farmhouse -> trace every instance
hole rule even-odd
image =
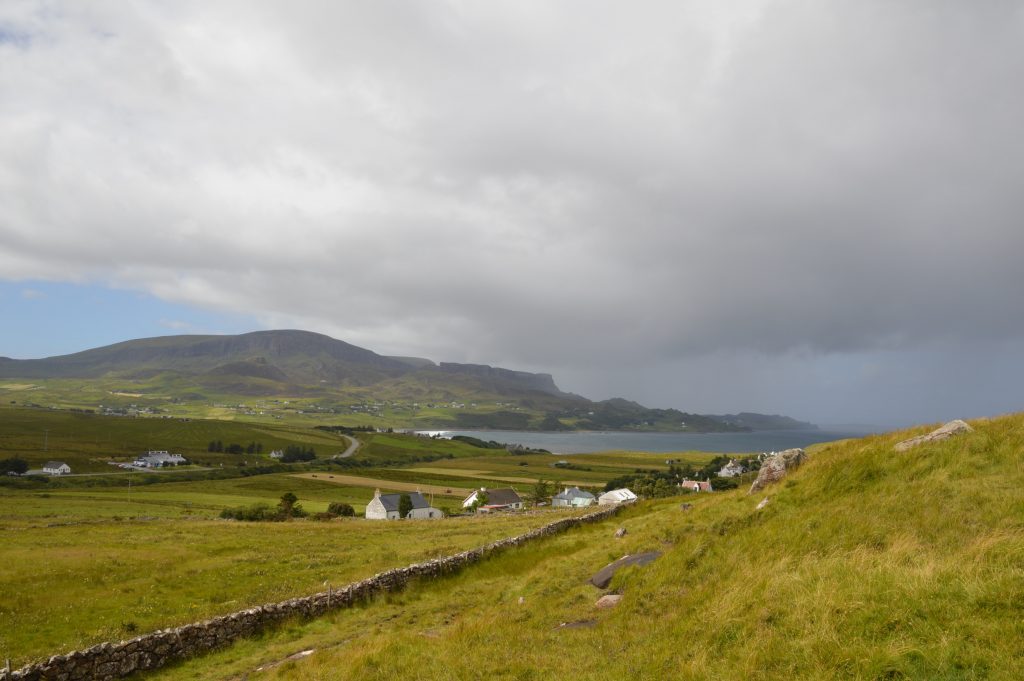
[[[376,489],[372,500],[367,504],[365,515],[366,519],[389,520],[399,519],[399,505],[402,494],[398,493],[381,495],[380,489]],[[438,509],[431,507],[427,501],[420,492],[409,492],[408,495],[412,504],[412,510],[408,512],[406,519],[437,519],[443,517],[443,513]]]
[[[598,497],[598,505],[614,505],[618,504],[631,503],[636,501],[638,497],[630,490],[626,488],[622,488],[606,492]]]
[[[183,465],[188,463],[186,459],[180,454],[172,454],[165,450],[158,451],[150,451],[137,457],[133,462],[133,466],[148,468],[158,468],[166,466]]]
[[[511,488],[487,489],[482,487],[478,490],[474,490],[462,503],[463,509],[470,509],[482,499],[477,508],[485,512],[505,510],[518,510],[524,508],[524,504],[521,498],[515,490]]]
[[[592,505],[596,502],[595,496],[589,492],[580,489],[575,487],[566,487],[563,492],[556,495],[552,498],[552,507],[584,507]]]
[[[710,481],[702,481],[684,480],[677,486],[681,489],[696,492],[712,492],[713,490]]]
[[[71,471],[70,467],[66,463],[59,461],[47,461],[42,468],[44,474],[57,475],[69,474]]]
[[[719,470],[718,475],[720,477],[726,478],[739,476],[746,471],[743,465],[735,460],[731,460]]]

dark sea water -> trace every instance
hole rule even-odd
[[[785,431],[764,431],[737,433],[663,433],[637,432],[542,432],[453,430],[449,431],[421,431],[448,437],[463,435],[510,444],[518,444],[528,447],[546,449],[555,453],[583,453],[613,450],[656,452],[700,451],[722,453],[752,453],[778,451],[817,443],[866,436],[866,432],[811,430]]]

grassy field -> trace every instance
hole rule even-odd
[[[55,459],[67,462],[74,473],[112,471],[107,461],[128,461],[138,454],[151,449],[175,451],[200,464],[212,466],[236,466],[240,463],[270,462],[269,451],[295,445],[314,448],[322,458],[345,450],[349,442],[339,435],[319,430],[276,424],[255,425],[223,420],[104,416],[66,411],[21,408],[0,405],[0,458],[17,456],[26,460],[32,468],[40,467],[47,460]],[[207,451],[209,443],[216,440],[246,446],[254,442],[263,444],[263,455],[212,453]]]
[[[528,515],[454,518],[441,521],[376,522],[353,518],[328,522],[243,523],[200,519],[119,520],[87,515],[79,504],[80,515],[50,523],[39,511],[39,499],[21,500],[3,497],[0,561],[0,658],[11,658],[15,666],[49,654],[81,648],[103,640],[125,638],[135,634],[320,590],[326,580],[341,586],[381,570],[467,549],[544,524],[561,515],[554,512]],[[71,503],[90,503],[109,508],[110,500],[77,499]],[[143,502],[157,509],[159,499]]]
[[[782,482],[752,497],[740,492],[687,496],[688,510],[676,499],[641,503],[612,522],[586,527],[498,556],[463,573],[315,621],[297,622],[226,650],[153,674],[153,679],[461,679],[465,678],[534,679],[573,676],[602,679],[1020,679],[1024,670],[1024,415],[974,422],[975,432],[898,455],[892,445],[929,428],[811,448],[810,461]],[[620,571],[610,587],[624,597],[617,609],[599,610],[593,606],[601,592],[585,582],[598,568],[622,554],[655,549],[664,552],[651,566]],[[317,651],[302,660],[287,660],[289,655],[308,648]],[[611,537],[616,525],[629,531],[622,540]]]

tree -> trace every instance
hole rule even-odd
[[[350,504],[341,502],[331,502],[328,507],[327,513],[333,516],[352,517],[355,515],[354,509]]]
[[[551,483],[543,479],[538,479],[530,493],[531,499],[534,505],[536,505],[547,499],[551,494]]]
[[[303,517],[305,513],[299,504],[297,496],[291,492],[287,492],[281,496],[278,506],[279,514],[284,518],[299,517]]]
[[[5,458],[7,459],[0,460],[0,472],[5,473],[12,472],[21,475],[28,471],[28,465],[26,461],[18,457]]]
[[[402,493],[399,498],[398,510],[400,519],[405,519],[413,509],[413,505],[410,496],[406,493]]]

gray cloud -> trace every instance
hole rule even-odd
[[[846,391],[863,399],[869,384],[849,379],[849,358],[914,364],[939,344],[951,360],[1024,339],[1022,192],[1024,95],[1024,13],[1018,3],[751,1],[725,4],[709,1],[650,3],[641,10],[611,2],[413,3],[95,3],[73,7],[14,1],[0,10],[0,277],[92,280],[149,291],[167,300],[255,314],[269,326],[309,327],[382,351],[553,370],[582,391],[615,392],[689,408],[734,403],[775,385],[752,406],[827,414],[808,393],[826,390],[833,371]],[[703,367],[747,368],[715,388]],[[802,389],[783,398],[785,380]]]

